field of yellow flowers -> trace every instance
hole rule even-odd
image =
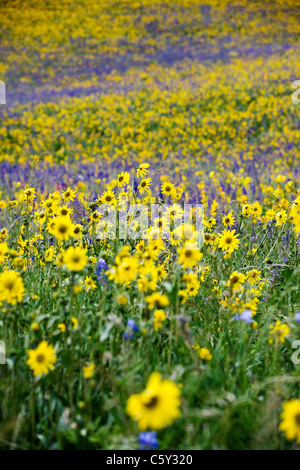
[[[3,0],[0,4],[0,79],[6,84],[6,102],[0,109],[0,449],[160,449],[164,450],[299,449],[300,441],[300,104],[292,85],[300,77],[299,44],[300,5],[298,0],[206,0],[204,4],[195,0]]]

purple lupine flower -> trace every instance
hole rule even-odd
[[[133,331],[138,332],[139,330],[139,329],[134,320],[130,319],[128,319],[127,322],[127,326]]]
[[[108,268],[108,266],[106,262],[103,258],[99,258],[99,259],[96,266],[96,274],[98,282],[100,282],[106,278],[105,272]]]
[[[244,321],[246,323],[253,323],[252,314],[251,310],[247,309],[246,309],[239,315],[234,315],[234,319]]]
[[[123,334],[124,338],[126,341],[133,338],[134,336],[133,332],[131,331],[133,330],[128,329],[130,330],[126,330]]]
[[[147,431],[145,432],[140,432],[139,436],[140,450],[152,450],[159,447],[159,444],[157,438],[157,432],[153,431],[154,432]]]
[[[123,334],[124,338],[126,341],[133,338],[134,336],[134,332],[138,332],[140,330],[133,319],[128,319],[127,322],[127,329]]]

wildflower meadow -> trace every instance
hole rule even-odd
[[[155,0],[1,0],[0,9],[0,450],[300,450],[300,64],[299,60],[300,8],[299,0]]]

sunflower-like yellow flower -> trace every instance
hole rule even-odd
[[[228,214],[224,216],[222,221],[223,223],[226,227],[231,226],[233,226],[235,222],[235,218],[232,213],[231,211],[229,214],[228,212]]]
[[[75,224],[74,226],[73,224],[73,229],[71,235],[73,238],[80,239],[82,238],[82,230],[83,228],[81,224]]]
[[[224,251],[226,251],[226,253],[230,254],[235,250],[238,248],[240,241],[235,233],[235,230],[229,231],[231,230],[224,230],[219,239],[219,243],[218,246]]]
[[[3,242],[8,236],[8,231],[4,226],[0,231],[0,241]]]
[[[296,233],[297,237],[300,233],[300,214],[296,213],[298,214],[295,213],[292,218],[292,222],[294,225],[294,229]]]
[[[10,304],[16,305],[17,303],[22,301],[24,296],[25,290],[23,281],[19,273],[11,270],[7,270],[0,274],[0,302],[6,300]]]
[[[140,269],[138,283],[138,289],[142,292],[146,292],[150,290],[154,290],[156,289],[157,279],[157,273],[155,268],[153,264],[147,263],[146,267],[141,267]]]
[[[35,188],[30,188],[27,186],[24,191],[24,194],[26,202],[30,203],[32,202],[34,198],[36,198]]]
[[[157,331],[161,328],[162,328],[164,320],[166,319],[166,315],[164,311],[159,309],[154,312],[154,330]]]
[[[163,195],[168,196],[175,197],[176,193],[176,189],[173,183],[172,183],[168,181],[164,182],[161,188],[161,191]]]
[[[145,431],[146,429],[159,430],[172,424],[175,419],[179,418],[181,414],[180,409],[180,400],[181,390],[175,383],[168,379],[163,380],[161,376],[158,372],[155,372],[150,375],[146,385],[146,389],[142,393],[131,395],[127,402],[126,411],[134,421],[138,421],[138,426],[141,431]]]
[[[280,322],[280,320],[277,320],[275,324],[276,325],[270,325],[271,332],[270,330],[270,332],[271,336],[269,340],[269,343],[273,343],[274,340],[276,342],[274,343],[284,342],[285,338],[289,333],[290,332],[290,328],[285,324]]]
[[[153,294],[146,297],[146,300],[148,304],[148,309],[151,310],[155,307],[165,308],[166,307],[169,305],[169,301],[167,296],[165,294],[161,294],[158,292],[153,293]]]
[[[2,242],[4,243],[0,243],[0,263],[1,265],[4,261],[5,259],[5,256],[8,252],[8,246],[6,242]]]
[[[56,254],[56,249],[52,246],[48,248],[45,253],[45,261],[50,262],[53,260]]]
[[[195,244],[187,242],[184,247],[178,249],[178,256],[179,254],[178,260],[179,264],[184,268],[190,268],[194,267],[203,256],[203,255],[196,246]]]
[[[74,247],[70,246],[66,251],[63,256],[64,262],[67,268],[71,271],[78,271],[82,270],[86,266],[88,262],[88,258],[86,252],[86,250],[79,247]]]
[[[67,188],[67,190],[62,192],[62,194],[64,201],[73,201],[76,196],[76,194],[74,190],[70,188]]]
[[[57,361],[56,352],[52,345],[48,345],[47,341],[43,340],[38,346],[35,350],[29,350],[28,353],[29,359],[26,361],[30,368],[34,372],[34,376],[39,376],[44,374],[48,374],[51,369],[53,371],[54,365]]]
[[[95,365],[96,364],[92,363],[87,366],[83,367],[83,374],[85,379],[89,379],[93,377],[94,373]]]
[[[251,212],[251,208],[249,204],[245,204],[242,209],[242,214],[246,217],[250,216]]]
[[[242,286],[242,283],[244,283],[246,279],[246,276],[243,274],[236,271],[234,271],[231,275],[229,279],[229,284],[232,291],[232,292],[236,292],[240,290]]]
[[[121,173],[120,173],[117,178],[117,185],[120,187],[126,186],[129,183],[130,177],[129,173],[126,171]]]
[[[257,201],[255,201],[250,207],[250,211],[252,215],[253,215],[255,219],[259,219],[260,216],[262,212],[262,208],[261,204]]]
[[[73,325],[72,327],[74,331],[75,330],[78,328],[79,323],[77,318],[75,317],[71,317],[71,321]]]
[[[214,233],[210,234],[212,233],[205,233],[204,236],[204,241],[205,245],[212,245],[214,241],[215,237],[215,234]]]
[[[139,189],[141,194],[148,191],[150,187],[150,185],[152,181],[150,177],[142,180],[139,185],[138,188]]]
[[[279,426],[279,429],[284,432],[287,439],[290,440],[296,440],[299,445],[300,443],[300,399],[293,398],[287,402],[283,403],[283,412],[281,415],[281,422]]]
[[[197,343],[194,347],[194,349],[199,356],[202,360],[206,360],[208,361],[212,359],[212,355],[208,349],[204,347],[201,348]]]
[[[117,297],[117,301],[120,305],[125,306],[127,305],[128,301],[129,300],[127,296],[123,294],[121,294]]]
[[[85,281],[85,290],[88,292],[90,290],[96,289],[97,287],[97,286],[94,280],[90,277],[86,276]]]
[[[60,323],[59,322],[58,327],[61,331],[61,332],[65,332],[66,330],[66,325],[64,323]]]
[[[262,272],[257,270],[255,268],[247,273],[247,280],[251,285],[261,280],[260,274]]]
[[[148,172],[149,164],[147,163],[142,163],[144,164],[140,164],[137,169],[137,175],[138,177],[142,177],[146,175]]]
[[[65,241],[69,240],[70,236],[72,235],[73,229],[73,224],[69,216],[60,216],[55,219],[52,219],[49,223],[47,228],[49,232],[55,236],[59,241]]]
[[[280,226],[284,224],[286,222],[287,218],[287,211],[283,209],[281,211],[276,214],[276,226]]]
[[[133,257],[125,257],[118,266],[117,269],[117,282],[121,284],[128,283],[126,282],[131,282],[136,279],[138,272],[138,264],[137,260]]]
[[[104,191],[101,197],[101,203],[103,204],[107,204],[114,205],[118,202],[117,201],[115,197],[115,193],[111,190]]]
[[[58,216],[63,217],[70,217],[73,211],[74,210],[70,208],[65,205],[58,207],[56,210]]]

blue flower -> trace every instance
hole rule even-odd
[[[295,321],[300,322],[300,311],[298,312],[297,312],[295,317]]]
[[[123,334],[124,338],[126,341],[133,338],[134,336],[132,330],[126,330]]]
[[[159,444],[157,438],[157,432],[152,432],[149,431],[145,432],[141,432],[139,435],[140,450],[151,450],[159,447]]]
[[[96,274],[98,281],[99,282],[104,279],[106,278],[105,272],[108,268],[108,266],[104,259],[103,258],[99,258],[99,259],[96,266]]]
[[[133,331],[138,332],[139,330],[139,329],[134,320],[130,319],[128,320],[127,321],[127,326]]]
[[[134,332],[138,332],[139,330],[139,329],[134,320],[130,319],[128,320],[127,321],[127,325],[128,329],[125,331],[123,335],[126,341],[127,340],[132,339],[134,336]]]
[[[246,323],[253,323],[252,312],[250,311],[252,310],[246,309],[239,315],[234,315],[234,318],[239,321],[240,320],[245,322]]]

